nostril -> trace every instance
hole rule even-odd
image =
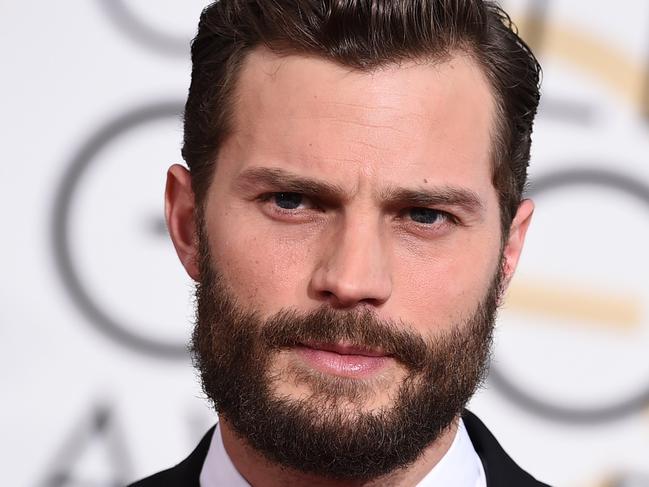
[[[338,298],[336,294],[332,291],[326,290],[324,290],[320,292],[320,296],[322,300],[327,302],[331,304],[333,304],[338,301]]]

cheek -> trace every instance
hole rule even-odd
[[[395,297],[399,302],[394,304],[402,311],[401,316],[420,328],[423,333],[433,328],[441,328],[449,326],[470,316],[486,294],[498,265],[499,241],[490,234],[468,236],[459,243],[455,242],[452,248],[438,248],[424,256],[397,259],[397,266],[394,270],[395,288],[400,291]]]
[[[298,307],[306,294],[299,289],[305,289],[308,284],[308,271],[311,267],[309,248],[310,244],[302,239],[297,243],[292,235],[264,225],[258,218],[248,216],[236,208],[229,208],[218,214],[214,214],[207,224],[211,251],[214,264],[223,275],[235,295],[243,304],[254,307],[263,315],[267,315],[285,307]]]

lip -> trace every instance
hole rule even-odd
[[[309,366],[323,373],[358,379],[369,378],[377,374],[387,366],[392,359],[390,355],[380,350],[374,350],[347,344],[336,344],[310,343],[293,348],[297,355]]]
[[[302,344],[302,346],[316,350],[332,352],[342,355],[353,355],[371,357],[387,357],[391,355],[379,349],[373,349],[342,343],[331,343],[309,342]]]

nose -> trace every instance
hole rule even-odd
[[[327,241],[322,243],[324,248],[321,259],[315,267],[310,284],[310,291],[318,300],[326,302],[336,308],[350,308],[362,304],[380,306],[388,300],[392,292],[392,281],[390,272],[388,244],[382,236],[379,224],[358,223],[349,221]]]

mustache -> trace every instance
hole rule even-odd
[[[343,311],[323,306],[313,311],[304,313],[288,309],[282,310],[267,319],[259,331],[262,343],[271,349],[284,349],[311,343],[336,343],[343,342],[352,346],[367,349],[379,349],[387,355],[391,355],[411,370],[417,372],[423,370],[430,359],[430,346],[423,337],[412,329],[407,323],[381,319],[369,309],[352,311]]]

